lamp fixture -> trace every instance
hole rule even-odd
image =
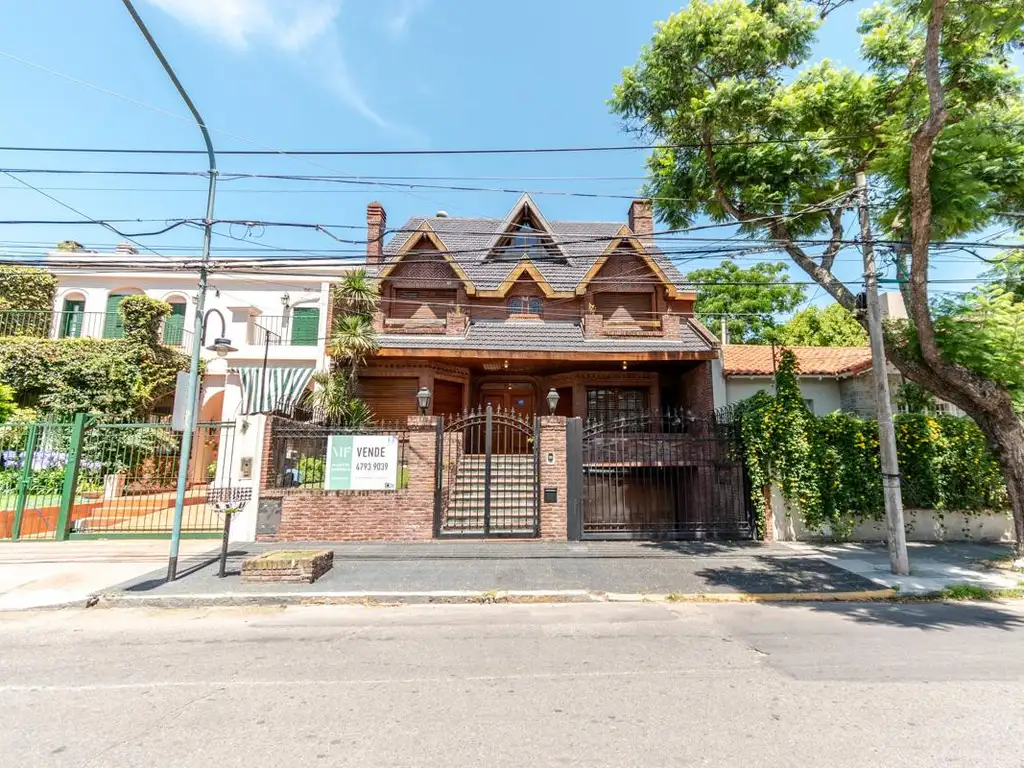
[[[281,295],[281,302],[284,308],[288,308],[290,305],[290,295],[287,291]]]
[[[552,387],[547,394],[546,398],[549,409],[550,415],[554,415],[559,401],[560,397],[556,389]]]
[[[628,369],[628,365],[627,361],[623,361],[622,364],[622,370],[626,370]]]
[[[200,344],[205,344],[206,336],[207,324],[211,314],[215,314],[219,317],[221,324],[221,335],[215,338],[213,343],[205,347],[207,350],[215,352],[219,357],[225,357],[228,353],[238,351],[231,343],[231,340],[226,337],[226,321],[223,314],[218,309],[210,309],[204,314],[202,325],[202,332],[200,340]]]
[[[431,391],[425,386],[421,386],[416,395],[416,398],[419,409],[420,415],[426,415],[429,405],[431,397]]]

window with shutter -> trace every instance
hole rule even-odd
[[[114,339],[119,339],[124,337],[124,326],[123,319],[118,311],[120,303],[127,296],[124,294],[110,294],[108,298],[106,306],[106,313],[104,321],[103,338]]]
[[[648,321],[653,319],[653,305],[652,300],[653,294],[648,292],[602,292],[595,295],[595,304],[597,311],[605,321],[622,322],[631,322]]]
[[[374,414],[375,422],[379,424],[390,423],[404,424],[408,416],[415,415],[418,409],[416,397],[419,387],[419,379],[412,377],[360,377],[357,390],[359,396]]]
[[[316,346],[318,341],[319,313],[319,308],[311,307],[299,307],[293,309],[291,335],[291,345],[296,346]]]
[[[163,338],[165,344],[172,346],[178,346],[182,345],[185,320],[186,304],[182,302],[170,304],[172,310],[170,315],[165,318]]]
[[[74,337],[76,338],[81,336],[85,301],[81,300],[66,299],[63,304],[62,312],[60,320],[59,332],[60,338]]]

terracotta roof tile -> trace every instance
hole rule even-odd
[[[806,375],[836,376],[857,373],[871,368],[870,348],[864,347],[786,347],[796,355],[799,374]],[[723,345],[723,367],[725,376],[750,375],[773,375],[774,369],[772,355],[773,347],[769,345]],[[776,356],[781,353],[782,347],[775,347]]]

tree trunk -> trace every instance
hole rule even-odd
[[[1024,555],[1024,425],[1010,406],[1005,412],[994,414],[979,414],[974,418],[988,438],[993,452],[1001,467],[1006,480],[1009,500],[1013,515],[1016,538],[1015,550],[1018,557]]]

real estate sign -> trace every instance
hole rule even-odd
[[[328,441],[328,447],[325,486],[327,490],[395,490],[398,471],[398,438],[393,435],[330,435]]]

